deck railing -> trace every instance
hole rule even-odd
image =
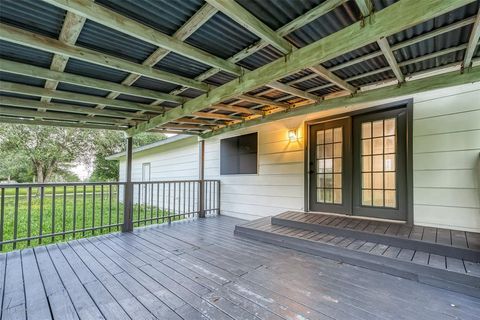
[[[186,180],[178,181],[133,182],[130,189],[125,182],[86,183],[7,184],[0,184],[0,251],[8,251],[26,247],[67,240],[129,229],[124,227],[129,223],[134,227],[167,222],[213,213],[220,213],[220,182],[216,180]],[[125,193],[132,189],[131,194]]]

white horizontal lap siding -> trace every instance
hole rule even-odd
[[[250,220],[261,217],[274,215],[289,210],[304,210],[304,177],[303,173],[304,141],[302,132],[303,120],[287,120],[276,122],[242,130],[211,138],[206,141],[205,160],[205,175],[207,179],[221,179],[221,210],[222,214]],[[220,175],[220,139],[246,134],[258,131],[258,174]],[[289,142],[287,134],[289,129],[298,129],[299,141]]]
[[[430,94],[421,95],[414,99],[413,146],[414,192],[414,223],[427,226],[441,227],[480,232],[480,191],[479,186],[480,172],[479,168],[480,158],[480,86],[476,84],[460,88],[445,89],[439,94],[434,95]]]

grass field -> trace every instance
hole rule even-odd
[[[43,204],[40,198],[38,190],[32,190],[31,203],[29,211],[27,192],[19,192],[27,189],[19,189],[18,204],[17,212],[15,208],[15,196],[10,193],[10,189],[6,189],[3,207],[4,216],[3,229],[3,240],[6,241],[15,238],[35,237],[36,236],[72,230],[85,229],[111,225],[122,224],[124,211],[122,201],[123,195],[119,195],[116,186],[112,186],[111,199],[109,186],[104,186],[103,200],[98,186],[94,195],[92,188],[86,188],[84,197],[83,188],[79,189],[75,195],[72,188],[64,194],[63,187],[57,188],[54,198],[51,190],[45,190]],[[121,230],[121,225],[94,230],[82,231],[65,235],[51,236],[41,239],[21,242],[16,245],[10,244],[3,245],[2,251],[4,252],[36,245],[68,240],[102,234]],[[162,217],[168,216],[168,213],[154,207],[135,204],[134,209],[134,220],[156,217],[158,213],[160,223],[168,220]],[[17,216],[17,229],[15,237],[15,216]],[[171,221],[181,219],[176,217]],[[139,225],[151,224],[147,222]]]

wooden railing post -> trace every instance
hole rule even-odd
[[[199,215],[198,213],[199,218],[205,218],[205,190],[204,169],[204,162],[205,146],[205,142],[206,141],[202,140],[199,143],[199,199]]]
[[[124,222],[122,230],[124,232],[129,232],[133,230],[133,225],[132,221],[133,215],[133,195],[134,189],[133,191],[132,174],[132,155],[133,141],[132,137],[127,137],[126,142],[126,175],[124,191]]]

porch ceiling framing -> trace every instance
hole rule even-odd
[[[298,50],[293,51],[284,58],[282,58],[245,74],[239,79],[229,82],[183,104],[182,108],[175,108],[168,111],[163,115],[158,116],[127,130],[127,135],[134,135],[148,130],[177,118],[187,115],[230,98],[234,97],[269,83],[274,80],[313,66],[376,41],[383,37],[391,35],[472,2],[472,0],[454,0],[450,1],[434,0],[419,1],[415,0],[403,0],[386,8],[375,14],[375,19],[364,25],[361,21],[353,24],[335,33]]]
[[[479,9],[474,23],[472,29],[469,39],[468,46],[465,53],[463,64],[463,68],[467,68],[471,67],[472,62],[472,58],[478,44],[479,44],[480,30],[480,9]]]
[[[360,93],[348,81],[391,69],[400,83],[404,79],[400,66],[459,50],[466,50],[463,66],[470,67],[473,55],[478,44],[480,14],[429,32],[409,40],[390,46],[386,37],[469,3],[474,0],[427,0],[423,1],[403,0],[375,13],[373,18],[358,22],[299,50],[283,37],[348,1],[328,0],[275,31],[271,29],[234,1],[210,0],[170,37],[157,31],[96,4],[89,0],[42,0],[68,10],[66,14],[83,20],[87,18],[158,46],[156,51],[140,64],[74,45],[78,35],[71,31],[74,40],[66,41],[49,38],[4,24],[0,24],[0,39],[54,53],[50,70],[8,60],[0,59],[0,70],[47,80],[44,88],[0,81],[0,91],[41,97],[41,101],[9,97],[2,98],[0,107],[11,115],[19,115],[23,110],[25,119],[17,118],[18,122],[39,123],[43,121],[32,108],[43,111],[51,120],[44,119],[47,125],[59,124],[61,119],[68,126],[75,124],[80,127],[105,127],[126,130],[129,136],[149,130],[156,131],[210,135],[276,118],[275,114],[287,114],[327,103],[344,97],[320,102],[322,98],[313,94],[317,90],[337,85],[354,98]],[[214,56],[182,42],[219,10],[253,33],[260,37],[259,41],[226,60]],[[474,22],[469,43],[398,63],[395,59],[393,52],[409,45]],[[151,68],[170,52],[175,52],[214,67],[193,79]],[[121,84],[62,72],[69,58],[70,57],[130,73]],[[286,56],[252,71],[240,68],[236,63],[270,44],[280,50]],[[345,79],[340,78],[332,72],[384,54],[390,66]],[[378,42],[381,50],[327,69],[321,63],[374,42]],[[142,76],[176,84],[182,86],[168,93],[130,86]],[[239,68],[240,73],[234,73],[240,77],[219,87],[209,86],[203,81],[225,68]],[[59,82],[94,88],[111,92],[105,97],[55,90]],[[330,84],[303,91],[291,85],[317,77],[325,78]],[[115,99],[122,93],[156,100],[150,105]],[[290,82],[282,83],[276,80],[305,69],[310,69],[313,73]],[[191,100],[177,95],[189,88],[194,88],[207,93]],[[355,0],[365,18],[370,14],[372,9],[370,0]],[[273,90],[278,90],[290,94],[286,97],[273,100],[261,96]],[[60,103],[49,103],[51,98],[97,105],[96,108]],[[262,110],[252,107],[248,108],[237,105],[241,100],[272,108]],[[180,107],[168,108],[157,105],[164,101],[179,103]],[[252,96],[247,93],[262,86],[273,88]],[[294,104],[283,101],[293,97],[300,97],[305,100]],[[0,122],[14,122],[14,119],[0,115]],[[118,21],[100,20],[102,16],[111,19],[118,17]],[[109,106],[125,109],[121,111],[105,108]],[[237,100],[226,105],[223,101],[231,99]],[[67,18],[62,28],[62,33],[67,27]],[[57,70],[53,65],[58,55]],[[230,111],[228,116],[217,111]],[[55,120],[51,117],[66,112]],[[201,59],[206,54],[210,56],[206,61]],[[146,111],[157,115],[144,115]],[[136,127],[127,129],[128,124]],[[59,64],[64,59],[65,65]]]
[[[74,44],[77,40],[80,34],[84,24],[86,20],[84,17],[78,16],[70,12],[67,12],[62,27],[59,37],[59,41],[63,42],[66,44]],[[54,54],[51,62],[50,69],[56,71],[63,72],[67,64],[69,57],[58,54]],[[57,87],[59,82],[54,80],[46,80],[44,87],[47,89],[55,90]],[[50,98],[46,97],[42,97],[42,101],[49,102]],[[40,109],[38,111],[44,111],[46,110]]]

